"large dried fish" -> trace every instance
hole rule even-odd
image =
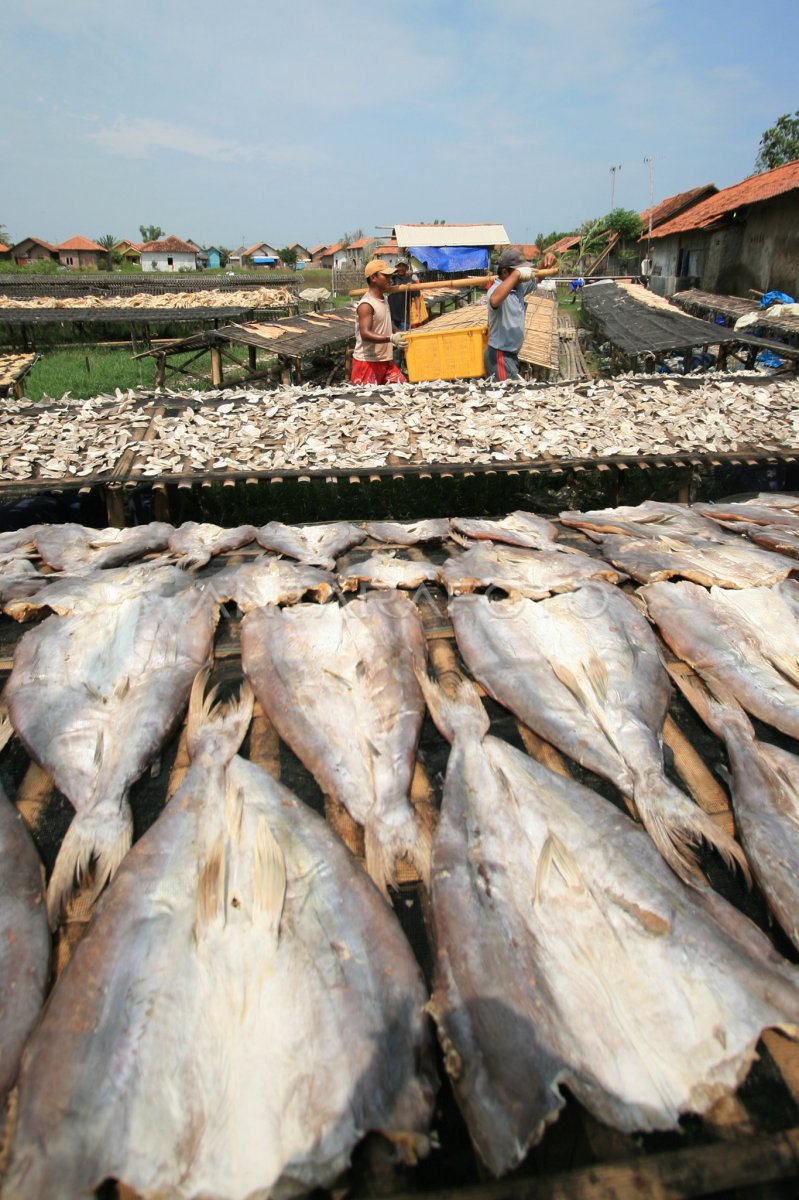
[[[745,871],[744,855],[733,840],[665,776],[662,755],[662,731],[672,689],[650,626],[630,601],[619,590],[596,580],[574,592],[535,603],[528,600],[491,602],[486,596],[463,596],[450,601],[450,611],[460,651],[474,678],[522,721],[583,766],[612,781],[624,796],[632,800],[644,825],[664,859],[686,881],[696,880],[698,873],[690,845],[704,838],[729,862],[738,861]]]
[[[361,584],[373,588],[391,589],[398,588],[416,589],[427,583],[436,583],[439,579],[439,567],[430,562],[422,560],[410,560],[398,558],[389,552],[382,552],[346,568],[337,574],[343,592],[356,591]]]
[[[44,899],[44,871],[36,849],[19,814],[0,788],[0,981],[0,1103],[15,1081],[23,1048],[29,1034],[39,1017],[49,972],[50,936]],[[0,743],[5,739],[0,730]]]
[[[799,498],[779,495],[761,494],[756,500],[743,502],[696,503],[693,507],[695,511],[727,527],[736,528],[741,524],[782,525],[799,531]]]
[[[355,525],[345,522],[306,526],[293,526],[273,521],[256,530],[257,541],[265,548],[316,566],[331,570],[335,567],[335,558],[366,539],[366,531]]]
[[[619,569],[640,582],[649,583],[677,576],[708,586],[715,585],[732,588],[745,588],[753,586],[766,586],[780,581],[799,568],[799,564],[789,558],[752,545],[744,539],[737,538],[723,541],[701,537],[685,538],[661,537],[631,538],[609,534],[602,536],[602,554]]]
[[[18,556],[29,550],[33,551],[35,547],[35,541],[39,532],[48,526],[34,525],[17,530],[0,533],[0,556],[4,557],[11,556]]]
[[[436,942],[435,987],[431,1004],[455,1092],[477,1150],[495,1176],[514,1168],[565,1104],[559,1088],[565,1087],[601,1121],[627,1132],[677,1128],[681,1112],[703,1113],[738,1086],[754,1059],[761,1031],[772,1026],[799,1036],[799,972],[776,955],[767,939],[752,923],[710,889],[688,889],[665,866],[644,834],[626,815],[588,789],[545,768],[486,732],[489,721],[470,685],[463,685],[453,700],[426,683],[426,698],[439,729],[452,743],[432,866],[432,904]]]
[[[786,580],[772,587],[730,591],[715,587],[708,591],[692,583],[655,583],[640,589],[649,614],[676,655],[691,665],[700,674],[717,698],[724,700],[732,695],[747,712],[799,739],[799,582]]]
[[[12,558],[0,564],[0,606],[16,599],[21,599],[37,593],[47,585],[47,576],[41,574],[30,560],[26,558]]]
[[[178,556],[178,562],[181,567],[188,569],[196,569],[208,562],[211,557],[235,551],[256,540],[256,528],[252,525],[243,525],[233,528],[224,528],[214,524],[189,521],[179,526],[169,538],[168,547],[170,553]]]
[[[325,823],[264,771],[234,756],[250,722],[251,696],[226,711],[208,712],[199,687],[193,692],[187,738],[191,764],[181,789],[125,861],[59,983],[26,1055],[5,1194],[20,1200],[83,1200],[110,1177],[148,1197],[282,1200],[333,1184],[359,1138],[378,1129],[413,1152],[424,1153],[433,1097],[434,1075],[421,974],[393,913]]]
[[[291,563],[269,555],[264,555],[250,562],[225,568],[203,583],[204,588],[219,602],[234,601],[240,610],[245,613],[267,604],[296,603],[310,594],[319,602],[325,602],[333,595],[337,585],[336,577],[332,574],[304,564]]]
[[[15,648],[13,667],[5,692],[12,724],[33,758],[46,770],[77,812],[62,842],[48,886],[48,909],[53,922],[74,885],[95,859],[94,888],[96,895],[116,870],[131,844],[132,819],[127,797],[129,789],[173,732],[185,709],[195,674],[210,660],[218,609],[212,599],[190,586],[164,596],[153,589],[116,604],[105,604],[68,617],[52,616],[23,636]]]
[[[592,579],[603,579],[615,584],[625,577],[601,559],[587,555],[538,551],[517,547],[496,546],[488,541],[477,545],[459,555],[450,557],[440,569],[440,576],[450,595],[458,595],[481,588],[495,588],[510,594],[538,600],[556,592],[569,591]]]
[[[556,545],[558,534],[557,528],[552,522],[525,511],[518,510],[499,520],[473,519],[454,517],[450,519],[450,524],[455,531],[469,538],[477,540],[487,540],[517,546],[545,550],[563,550],[567,548]]]
[[[739,522],[735,527],[736,531],[744,532],[750,540],[768,549],[780,554],[787,554],[799,558],[799,525],[795,529],[785,525],[768,524],[764,525]]]
[[[425,705],[414,672],[426,659],[426,639],[414,603],[398,592],[371,592],[345,605],[299,605],[293,609],[259,608],[242,621],[241,639],[244,670],[258,699],[281,736],[318,781],[325,794],[341,802],[364,829],[367,870],[384,893],[395,881],[395,859],[406,857],[426,880],[429,873],[430,834],[410,804],[409,793]]]
[[[411,545],[423,542],[441,540],[449,536],[451,531],[449,518],[437,518],[422,520],[412,523],[403,523],[390,521],[382,522],[367,522],[365,528],[367,535],[378,541],[400,545]]]
[[[728,538],[714,522],[702,516],[696,507],[664,502],[648,501],[636,506],[625,506],[584,512],[568,511],[560,513],[560,519],[563,524],[583,530],[590,535],[617,534],[635,537],[660,537],[666,535],[678,537],[698,536],[718,540]]]
[[[51,567],[57,570],[77,572],[92,569],[117,567],[147,553],[164,550],[175,528],[171,525],[160,521],[124,529],[94,529],[71,523],[41,527],[35,538],[36,546],[43,560]]]
[[[154,592],[165,597],[185,590],[192,583],[177,567],[159,562],[153,562],[118,568],[90,570],[85,574],[39,576],[39,588],[26,595],[18,595],[5,603],[4,612],[18,621],[27,620],[45,607],[60,615],[86,614],[104,606],[117,604],[149,592]]]

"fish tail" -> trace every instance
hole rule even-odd
[[[210,757],[216,765],[223,765],[229,762],[237,752],[246,734],[252,716],[253,694],[248,682],[242,686],[238,699],[222,704],[216,704],[216,688],[205,694],[209,671],[203,668],[196,676],[192,687],[186,728],[188,749],[192,761],[202,757]]]
[[[2,750],[10,739],[13,732],[13,727],[8,715],[4,713],[0,718],[0,750]]]
[[[424,822],[419,820],[415,812],[410,810],[406,819],[399,823],[390,824],[378,818],[367,820],[364,830],[366,870],[386,899],[388,899],[388,887],[397,888],[396,860],[400,859],[412,864],[425,885],[429,887],[432,849],[432,829]]]
[[[91,900],[93,904],[119,867],[131,845],[133,829],[131,809],[125,800],[118,810],[112,813],[106,809],[101,812],[90,810],[76,815],[68,829],[58,853],[47,889],[47,908],[51,926],[55,928],[64,907],[86,877],[89,867],[93,863],[93,881]]]
[[[489,729],[490,721],[474,685],[464,678],[459,678],[449,692],[445,692],[441,686],[430,678],[424,670],[417,668],[416,675],[432,718],[442,736],[451,743],[457,738],[475,739],[480,743]]]
[[[748,884],[752,881],[747,860],[740,845],[706,813],[696,805],[667,779],[663,776],[658,782],[648,780],[645,787],[640,785],[635,788],[634,801],[644,826],[664,859],[685,883],[694,886],[706,883],[693,847],[703,841],[716,850],[730,869],[738,866]]]

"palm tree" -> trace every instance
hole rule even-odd
[[[113,262],[112,257],[112,251],[118,240],[114,235],[106,234],[96,239],[97,243],[106,250],[106,265],[109,273],[112,269]]]

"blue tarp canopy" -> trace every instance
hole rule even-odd
[[[277,261],[277,257],[261,256],[254,256],[252,260],[254,264],[259,264],[272,263]]]
[[[412,246],[407,248],[410,254],[420,262],[424,263],[428,270],[435,270],[445,272],[455,272],[487,269],[489,261],[488,248],[464,246],[460,247]]]

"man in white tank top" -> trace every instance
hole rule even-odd
[[[369,288],[357,307],[358,325],[351,369],[351,382],[361,384],[406,383],[406,378],[393,361],[393,349],[395,345],[404,345],[407,341],[402,333],[392,334],[392,319],[385,293],[391,285],[395,268],[385,266],[380,260],[374,259],[367,263],[364,272]]]

